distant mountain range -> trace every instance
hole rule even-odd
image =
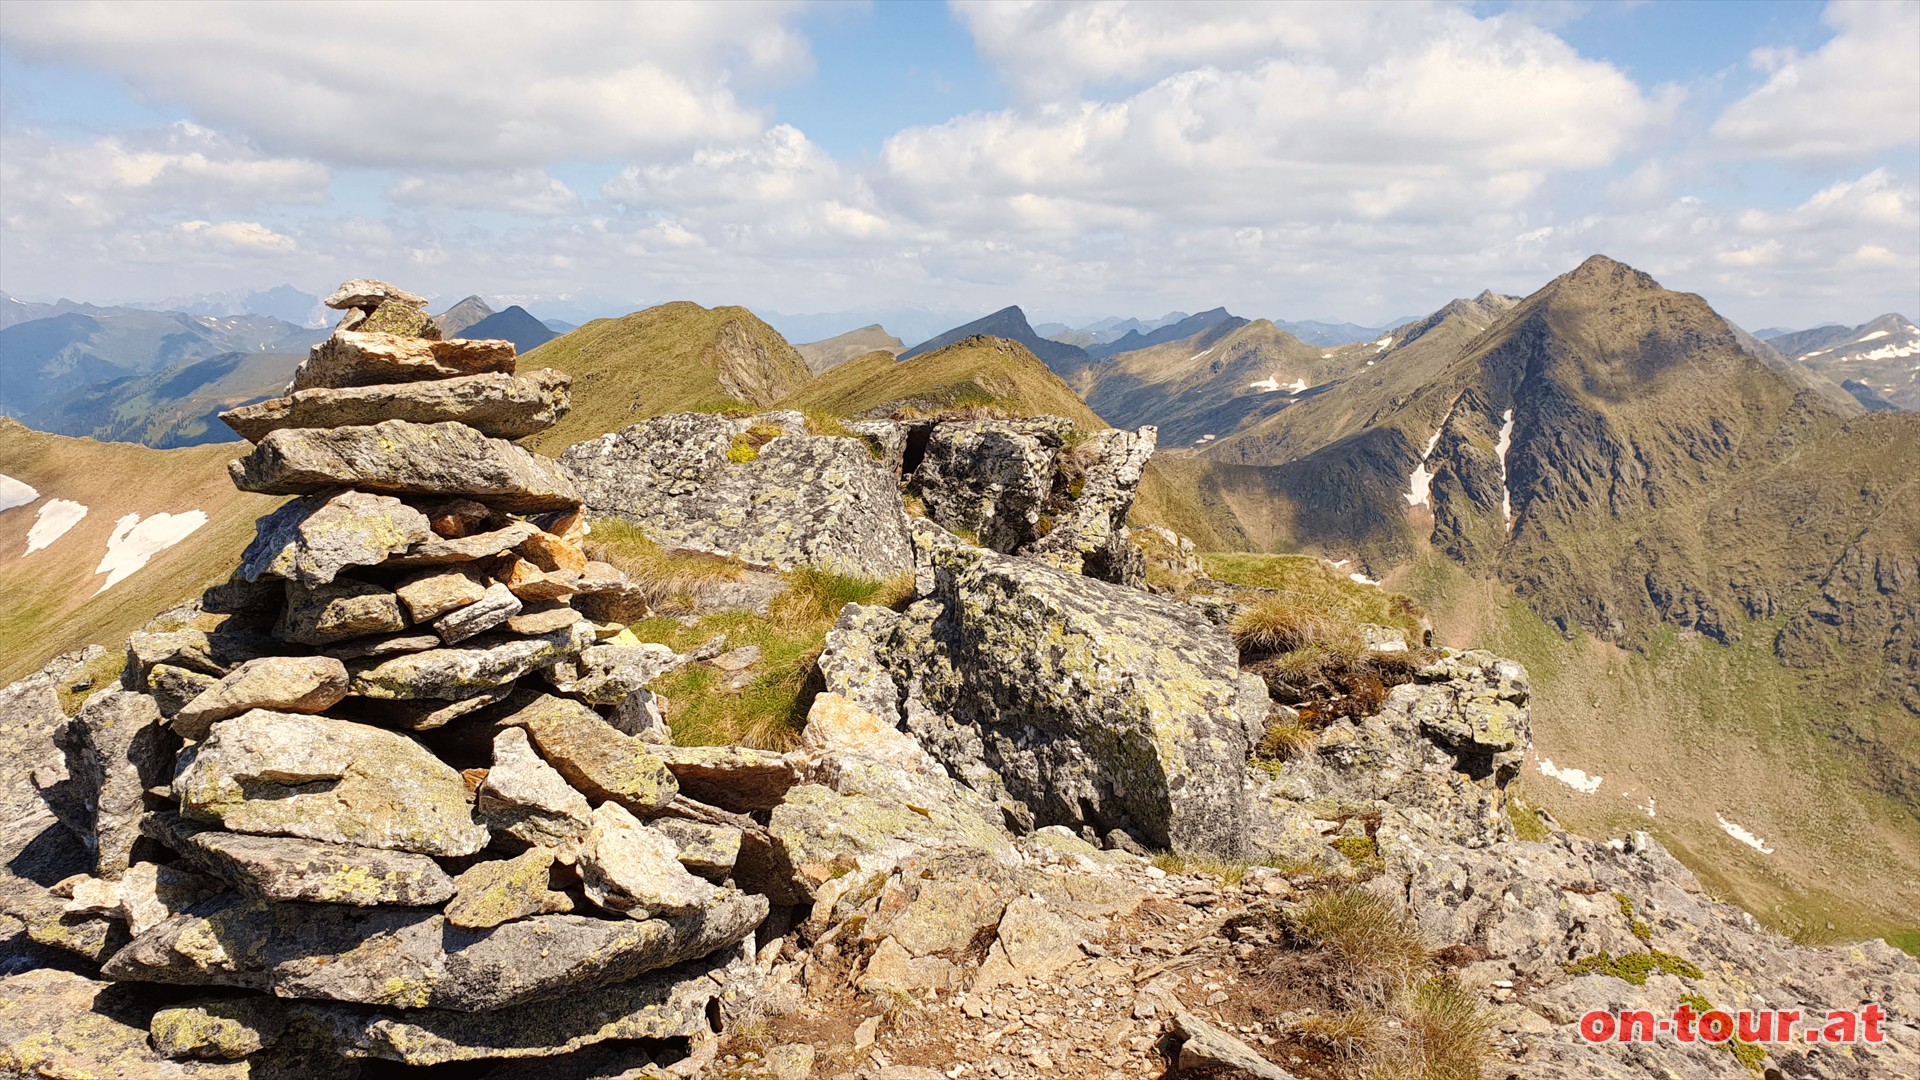
[[[850,360],[874,352],[883,352],[894,357],[905,350],[904,342],[887,332],[883,326],[874,324],[826,339],[796,346],[814,374],[819,375]]]
[[[520,353],[528,352],[559,336],[560,332],[546,325],[522,307],[514,305],[496,313],[479,295],[470,295],[439,315],[434,320],[443,337],[512,341]]]
[[[1765,340],[1770,347],[1834,381],[1870,410],[1882,411],[1887,409],[1920,410],[1920,329],[1906,316],[1891,312],[1858,326],[1829,325],[1803,331],[1781,333]]]

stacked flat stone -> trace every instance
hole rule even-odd
[[[700,756],[671,747],[647,683],[686,659],[659,645],[640,645],[608,619],[637,616],[632,583],[582,552],[585,518],[573,485],[553,462],[508,441],[552,426],[568,409],[568,378],[552,371],[516,374],[514,346],[504,341],[437,340],[418,298],[378,281],[351,281],[327,301],[349,314],[298,370],[290,396],[230,411],[223,419],[256,445],[230,468],[240,489],[296,497],[261,520],[236,574],[201,601],[225,622],[134,636],[124,687],[93,696],[70,728],[68,757],[86,809],[77,826],[98,857],[93,876],[63,884],[70,918],[112,917],[97,952],[107,980],[221,988],[219,998],[173,1003],[153,1016],[152,1045],[169,1058],[234,1060],[276,1045],[418,1064],[553,1055],[606,1039],[686,1038],[705,1033],[729,963],[769,911],[768,899],[734,880],[751,819],[689,798],[673,768],[688,769],[692,794],[726,794]],[[726,767],[784,770],[776,754]]]

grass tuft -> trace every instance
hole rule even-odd
[[[697,552],[671,551],[648,538],[639,526],[619,519],[597,518],[591,521],[591,531],[582,548],[589,559],[607,562],[624,572],[642,590],[649,608],[656,613],[671,614],[688,612],[701,585],[736,579],[746,571],[740,564],[725,557]]]
[[[1294,908],[1287,917],[1290,930],[1302,939],[1332,950],[1356,982],[1384,985],[1408,982],[1427,965],[1431,954],[1420,934],[1399,906],[1374,892],[1349,886],[1321,892]]]

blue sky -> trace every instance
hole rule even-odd
[[[30,298],[143,299],[289,283],[317,293],[347,275],[378,274],[447,301],[475,292],[570,317],[683,298],[784,312],[848,312],[849,325],[900,308],[976,314],[1018,302],[1038,321],[1226,307],[1247,316],[1385,321],[1489,288],[1524,294],[1598,250],[1628,261],[1756,329],[1920,310],[1920,3],[738,4],[710,5],[45,4],[13,0],[0,27],[0,288]]]

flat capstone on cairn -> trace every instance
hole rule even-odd
[[[735,879],[751,819],[681,792],[657,698],[641,687],[684,658],[595,616],[632,608],[632,585],[618,569],[584,556],[585,514],[573,485],[556,464],[509,441],[552,427],[568,410],[568,376],[546,370],[517,374],[514,345],[498,340],[440,340],[421,298],[379,281],[350,280],[326,301],[346,316],[300,367],[286,396],[224,414],[255,447],[229,469],[241,490],[296,497],[262,519],[236,573],[202,598],[202,611],[227,616],[213,628],[135,634],[123,685],[93,695],[68,729],[67,763],[86,810],[73,825],[97,860],[93,872],[58,884],[69,917],[105,925],[101,977],[118,983],[205,987],[207,997],[171,990],[149,1023],[152,1050],[181,1064],[316,1050],[336,1060],[384,1059],[416,1064],[554,1055],[602,1041],[710,1037],[709,1010],[770,909],[768,899]]]

